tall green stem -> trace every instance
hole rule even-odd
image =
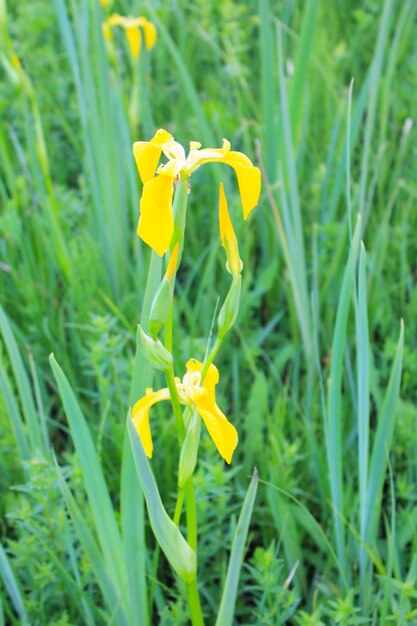
[[[192,476],[183,488],[179,489],[174,517],[174,523],[179,524],[185,494],[187,521],[187,539],[191,548],[197,553],[197,522],[195,497]],[[184,235],[188,193],[188,177],[181,177],[177,184],[174,201],[174,232],[171,244],[171,253],[178,242],[180,245],[180,254],[181,256],[184,243]],[[170,393],[171,402],[176,422],[179,444],[181,447],[184,437],[184,425],[183,416],[175,380],[174,366],[164,373]],[[187,585],[187,594],[191,621],[193,626],[204,626],[204,622],[201,607],[196,577],[193,582]],[[172,354],[173,342],[173,309],[172,304],[165,328],[165,346]]]
[[[192,475],[187,482],[185,488],[186,507],[187,519],[187,540],[191,548],[197,553],[197,521],[195,495]],[[197,578],[195,578],[193,582],[187,586],[188,598],[192,622],[193,626],[204,626],[204,621],[202,615],[201,607],[197,584]]]

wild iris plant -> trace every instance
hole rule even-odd
[[[238,244],[230,217],[223,185],[220,185],[219,208],[219,227],[221,241],[226,253],[226,269],[232,276],[232,283],[217,319],[217,338],[203,362],[191,357],[186,364],[186,372],[182,379],[175,376],[172,352],[172,311],[176,276],[183,254],[190,177],[197,168],[206,163],[219,162],[230,166],[236,171],[244,218],[247,218],[258,202],[261,185],[260,172],[243,153],[232,151],[229,141],[225,140],[221,149],[201,149],[201,144],[192,141],[187,157],[183,148],[167,131],[160,129],[150,142],[136,142],[132,148],[143,185],[137,234],[158,254],[167,256],[167,269],[152,302],[147,330],[139,328],[139,336],[144,355],[154,368],[164,372],[167,386],[157,391],[148,387],[144,396],[137,400],[132,409],[129,429],[133,451],[153,530],[159,544],[177,574],[186,582],[192,623],[202,625],[203,620],[196,580],[197,526],[193,477],[197,461],[202,419],[219,453],[229,465],[238,442],[238,433],[216,403],[215,388],[219,380],[219,372],[213,362],[226,335],[235,322],[239,307],[243,263],[240,258]],[[170,520],[161,502],[154,478],[145,455],[152,458],[153,446],[149,417],[150,407],[163,400],[170,400],[175,418],[180,451],[178,473],[178,496],[174,519]],[[217,624],[229,623],[226,617],[235,601],[229,597],[238,583],[235,575],[232,584],[224,593]],[[187,525],[187,542],[178,530],[184,499],[186,503]],[[244,538],[241,550],[232,555],[238,563],[243,553]],[[256,488],[256,480],[252,486],[251,503],[247,508],[251,510]],[[159,166],[162,153],[167,157],[167,162]],[[164,343],[158,336],[164,330]],[[250,516],[246,515],[248,525]]]
[[[157,40],[157,31],[155,25],[143,15],[135,17],[130,15],[124,16],[117,13],[110,13],[110,3],[106,0],[100,0],[104,9],[103,14],[102,31],[108,56],[114,72],[119,79],[126,70],[131,74],[128,82],[129,88],[126,98],[128,116],[132,134],[136,134],[141,122],[145,127],[150,124],[150,120],[145,120],[150,113],[145,113],[146,89],[147,62],[146,57],[142,52],[143,48],[150,52],[154,47]],[[127,59],[122,61],[116,45],[115,31],[123,31],[127,46]]]

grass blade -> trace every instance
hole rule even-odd
[[[259,0],[260,36],[261,70],[262,117],[264,121],[263,125],[264,131],[264,144],[265,148],[264,161],[268,179],[272,185],[277,177],[278,145],[277,114],[276,116],[277,104],[277,94],[276,75],[274,71],[273,61],[276,56],[274,48],[269,0]]]
[[[22,410],[28,430],[28,435],[32,448],[31,452],[33,457],[38,450],[41,454],[46,454],[47,448],[47,442],[43,439],[41,426],[34,402],[30,383],[21,356],[6,315],[2,307],[0,305],[0,330],[9,355],[10,361],[21,402]]]
[[[394,428],[396,407],[400,389],[404,341],[404,324],[401,320],[399,337],[396,354],[392,368],[388,385],[385,396],[373,446],[370,466],[367,499],[366,531],[365,536],[368,543],[374,543],[381,507],[382,493],[388,461],[388,457],[391,446]]]
[[[30,451],[30,445],[25,430],[25,425],[12,390],[2,361],[0,361],[0,388],[2,392],[8,415],[11,421],[11,425],[20,454],[21,459],[25,461],[29,460],[31,456]]]
[[[369,339],[367,307],[366,255],[365,248],[362,242],[359,261],[358,296],[355,319],[356,323],[357,365],[358,442],[358,465],[359,487],[360,531],[361,540],[365,539],[365,535],[367,500],[369,443]],[[360,548],[360,575],[363,580],[364,566],[366,554],[363,543]]]
[[[343,467],[342,410],[341,406],[343,362],[346,343],[347,324],[349,308],[354,282],[354,274],[359,248],[361,219],[358,219],[343,279],[337,311],[332,345],[328,402],[328,436],[326,442],[326,447],[329,470],[330,490],[334,510],[333,514],[335,529],[337,553],[342,569],[346,571],[346,562],[344,532],[342,517],[344,504],[343,485]]]
[[[149,616],[147,607],[146,552],[144,510],[143,494],[139,488],[137,472],[127,429],[124,440],[121,481],[121,520],[125,554],[126,567],[129,574],[129,592],[132,624],[136,623],[140,626],[149,623]],[[129,402],[130,407],[143,394],[146,387],[151,386],[153,373],[152,368],[144,358],[139,346],[139,341],[137,337],[137,343]],[[161,258],[152,250],[142,309],[141,324],[147,329],[149,313],[153,297],[161,279]]]
[[[130,626],[127,618],[120,604],[121,593],[116,588],[108,573],[108,568],[104,560],[99,547],[81,511],[65,481],[62,471],[55,459],[55,464],[58,476],[58,483],[64,499],[66,507],[72,522],[74,529],[86,555],[89,559],[98,584],[102,592],[103,597],[111,612],[118,626]]]
[[[296,144],[298,143],[304,108],[305,94],[308,84],[307,78],[310,65],[312,58],[314,39],[316,30],[320,1],[318,0],[308,0],[303,13],[303,19],[300,40],[295,61],[295,72],[294,79],[291,91],[290,104],[292,127],[292,133]]]
[[[96,529],[107,570],[112,573],[113,580],[119,588],[126,583],[126,574],[122,557],[123,553],[121,537],[116,522],[112,505],[101,467],[88,426],[71,387],[64,373],[52,354],[50,354],[50,362],[68,421],[73,441],[80,460],[86,491],[91,508]]]
[[[245,498],[234,536],[229,564],[226,580],[222,595],[222,598],[216,622],[216,626],[232,626],[240,572],[243,561],[245,546],[256,495],[258,482],[258,471],[254,468],[252,479]]]
[[[28,624],[27,614],[24,605],[22,596],[11,566],[8,560],[7,556],[1,543],[0,544],[0,575],[3,581],[11,599],[14,607],[20,619],[23,624]]]
[[[278,27],[277,33],[279,90],[280,94],[282,144],[280,152],[282,184],[280,188],[283,221],[287,245],[291,260],[291,265],[288,269],[293,273],[292,288],[300,329],[308,364],[312,353],[311,332],[311,324],[308,291],[308,283],[306,269],[303,225],[299,195],[296,167],[292,138],[290,114],[287,91],[284,75],[284,63],[281,31]]]
[[[196,575],[196,555],[184,538],[178,528],[167,514],[160,497],[157,485],[144,451],[129,414],[128,421],[128,429],[138,475],[147,506],[151,526],[159,545],[173,568],[184,582],[192,582]]]
[[[191,107],[194,111],[201,130],[203,141],[209,145],[215,145],[214,137],[199,95],[195,87],[187,66],[182,56],[175,43],[162,20],[159,17],[153,5],[149,0],[145,0],[144,4],[152,20],[155,24],[159,34],[170,54],[173,62],[177,69],[186,94],[187,94]]]

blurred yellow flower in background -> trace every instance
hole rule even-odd
[[[152,49],[156,43],[157,33],[154,24],[142,16],[136,18],[132,16],[124,17],[114,12],[103,24],[103,35],[108,41],[111,37],[111,29],[115,26],[120,26],[125,30],[131,55],[134,60],[138,60],[140,53],[142,38],[142,29],[145,41],[145,45],[148,50]],[[102,4],[105,4],[107,0],[101,0]]]

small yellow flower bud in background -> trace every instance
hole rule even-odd
[[[159,340],[155,340],[144,332],[140,325],[138,327],[142,350],[145,357],[151,365],[157,369],[163,371],[167,370],[172,366],[173,360],[172,356],[169,351],[165,348]]]
[[[188,424],[184,441],[182,445],[179,462],[178,479],[178,486],[183,487],[194,472],[196,465],[200,438],[201,426],[201,419],[196,410],[193,410],[187,407],[184,417],[186,421],[188,411],[192,413],[191,414]]]
[[[220,236],[222,244],[225,249],[227,258],[226,268],[228,272],[234,276],[240,274],[243,268],[243,264],[240,258],[238,244],[230,217],[225,193],[223,184],[220,182],[219,199],[219,224]]]
[[[232,327],[234,324],[238,315],[241,289],[241,275],[233,275],[233,280],[225,301],[220,311],[218,321],[218,336],[221,341]]]

